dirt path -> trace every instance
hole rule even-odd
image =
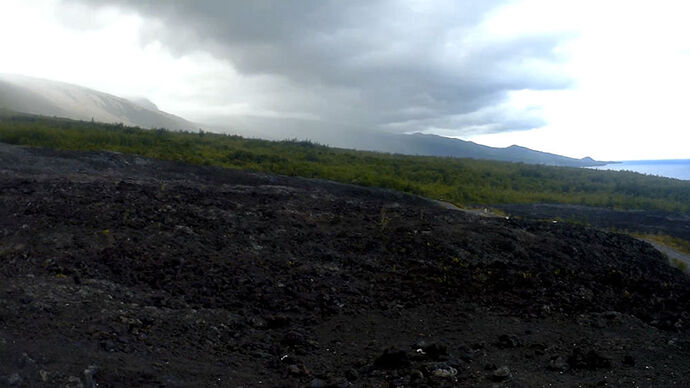
[[[441,200],[437,200],[431,199],[430,201],[436,204],[444,209],[453,210],[482,217],[499,218],[506,218],[496,214],[487,208],[481,209],[469,209],[461,208],[452,203]]]
[[[652,240],[646,239],[641,240],[648,242],[658,250],[663,253],[667,255],[671,264],[673,264],[672,260],[677,260],[686,264],[686,268],[683,272],[690,273],[690,270],[687,269],[690,268],[690,256],[676,250],[668,246]]]

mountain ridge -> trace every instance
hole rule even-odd
[[[513,145],[504,148],[488,146],[469,141],[427,134],[415,134],[412,136],[418,136],[418,142],[434,142],[439,145],[436,148],[437,156],[457,156],[458,151],[464,149],[465,152],[470,153],[472,158],[536,164],[555,165],[577,167],[584,167],[604,165],[610,162],[597,161],[588,156],[580,159],[568,157],[552,153],[534,150],[523,146]],[[445,150],[449,155],[441,154]]]
[[[209,128],[228,133],[228,125],[244,137],[255,137],[274,140],[296,139],[307,139],[320,143],[342,148],[403,154],[480,159],[559,166],[582,167],[598,166],[608,164],[588,158],[578,159],[531,149],[516,145],[505,148],[497,148],[459,139],[419,133],[399,134],[354,127],[350,125],[284,118],[268,118],[228,116],[222,120],[225,125],[215,126],[194,123],[175,115],[162,111],[150,100],[140,97],[127,99],[81,86],[57,81],[0,73],[0,107],[17,112],[39,115],[61,117],[79,120],[93,120],[108,123],[119,123],[147,128],[161,128],[192,131]]]
[[[154,128],[163,127],[175,130],[194,130],[199,126],[172,114],[152,108],[156,106],[148,100],[134,101],[113,95],[77,85],[56,81],[11,74],[0,74],[0,106],[18,112],[48,116],[56,116],[79,120],[92,120],[109,123],[120,123],[148,128]]]

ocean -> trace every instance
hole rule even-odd
[[[591,168],[607,170],[627,170],[641,173],[685,180],[690,180],[690,159],[682,159],[680,160],[652,160],[630,161],[626,161],[619,163],[605,165]]]

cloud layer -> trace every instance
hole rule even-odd
[[[506,37],[492,35],[484,28],[483,20],[506,1],[373,1],[304,0],[300,1],[228,1],[68,0],[90,6],[109,6],[138,13],[147,21],[141,35],[142,44],[158,42],[178,56],[204,52],[229,63],[238,76],[227,82],[208,80],[206,84],[218,106],[238,104],[238,96],[244,95],[243,113],[249,115],[300,118],[401,132],[420,131],[451,131],[454,135],[488,133],[535,128],[543,124],[538,112],[511,107],[506,101],[510,91],[562,89],[570,85],[570,79],[558,70],[561,60],[554,50],[564,39],[563,35],[541,34]]]

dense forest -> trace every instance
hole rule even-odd
[[[357,151],[333,148],[306,141],[295,140],[275,142],[220,134],[206,133],[173,132],[163,129],[150,130],[116,124],[105,124],[0,112],[0,142],[21,145],[77,150],[105,150],[139,154],[147,157],[192,163],[332,180],[353,184],[388,188],[448,201],[460,206],[544,202],[590,205],[621,209],[639,209],[690,212],[690,182],[626,172],[604,171],[580,168],[555,167],[481,160],[404,155]]]

